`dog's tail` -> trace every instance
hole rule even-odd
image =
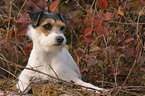
[[[94,89],[104,91],[106,90],[102,88],[100,88],[89,83],[87,83],[81,80],[82,79],[77,79],[75,82],[76,84],[81,85],[85,87],[93,88]],[[98,91],[96,91],[96,93],[101,93]]]

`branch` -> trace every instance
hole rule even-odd
[[[25,0],[21,8],[18,13],[17,18],[18,18],[22,10],[22,9],[25,5],[27,1],[28,0]]]
[[[41,11],[44,11],[40,8],[30,0],[27,0],[38,9]]]
[[[12,43],[17,44],[21,44],[22,45],[31,41],[32,40],[28,40],[24,42],[19,42],[9,41]]]
[[[125,23],[112,21],[107,22],[110,23],[115,23],[125,25],[141,25],[145,24],[145,23]]]
[[[121,90],[124,86],[128,79],[131,73],[134,68],[136,63],[138,63],[138,61],[140,57],[142,49],[142,47],[141,47],[139,52],[137,54],[134,62],[126,78],[124,82],[120,88],[114,96],[116,96]],[[141,44],[139,43],[137,46],[139,46]]]
[[[79,59],[78,63],[77,63],[78,65],[80,61],[85,54],[89,46],[89,43],[88,43],[85,48],[84,51],[84,52]]]
[[[1,69],[12,75],[13,77],[17,78],[14,74],[7,70],[1,67],[0,68]]]

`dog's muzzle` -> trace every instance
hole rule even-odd
[[[64,39],[62,36],[57,36],[59,37],[56,37],[57,44],[55,45],[57,46],[61,45],[63,43]]]

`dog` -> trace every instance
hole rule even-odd
[[[97,90],[101,90],[104,91],[104,89],[85,82],[81,80],[81,74],[79,69],[77,66],[77,65],[72,57],[65,47],[66,41],[66,37],[64,36],[64,32],[67,25],[67,19],[65,15],[58,13],[47,13],[42,11],[40,12],[31,12],[30,11],[29,16],[32,22],[28,27],[27,35],[32,39],[33,45],[33,46],[26,68],[32,68],[36,70],[38,70],[44,73],[51,75],[51,76],[60,78],[60,79],[68,81],[72,81],[77,84],[95,89],[97,93],[101,93]],[[45,75],[31,70],[25,69],[20,73],[20,74],[18,78],[19,81],[18,82],[16,85],[17,88],[23,92],[29,85],[30,83],[30,79],[33,77],[40,78],[43,80],[47,80],[50,78],[49,77]]]

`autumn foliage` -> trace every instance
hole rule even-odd
[[[32,47],[32,42],[26,35],[28,24],[31,23],[28,16],[28,12],[45,10],[44,11],[53,13],[58,12],[65,14],[67,16],[68,24],[65,34],[67,38],[67,48],[74,58],[76,62],[80,68],[82,75],[82,79],[95,85],[106,88],[113,88],[112,96],[120,94],[121,95],[141,95],[145,94],[145,37],[145,0],[47,0],[1,0],[0,3],[0,79],[10,79],[15,80],[19,73],[24,68],[27,63],[28,58]]]

